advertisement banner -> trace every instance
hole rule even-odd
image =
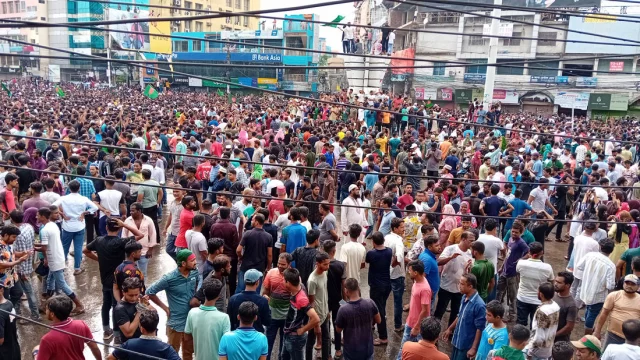
[[[189,86],[196,87],[202,87],[203,85],[203,81],[202,79],[189,77],[188,80],[188,82]]]
[[[392,54],[392,58],[390,63],[392,68],[392,74],[414,74],[414,68],[404,68],[401,66],[413,66],[415,62],[415,48],[408,48],[403,50],[397,51]]]
[[[530,76],[530,83],[554,84],[561,84],[568,85],[568,76]]]
[[[149,22],[144,22],[142,23],[118,24],[111,24],[110,28],[125,32],[110,32],[112,39],[115,40],[121,49],[140,50],[140,51],[151,52],[150,47],[150,41],[149,36],[145,35],[123,33],[128,31],[143,32],[150,32]],[[108,20],[129,20],[141,18],[148,18],[149,14],[148,10],[139,9],[137,13],[129,11],[110,8],[108,12]],[[169,24],[167,21],[165,24]],[[169,53],[171,52],[169,48]]]
[[[591,110],[609,110],[610,106],[611,98],[611,94],[595,93],[591,93],[589,98],[588,109]]]
[[[52,82],[57,83],[61,81],[60,66],[61,65],[55,65],[49,64],[48,67],[48,80]]]
[[[443,88],[438,90],[439,100],[446,101],[452,101],[453,99],[453,89],[449,88]]]
[[[239,31],[221,31],[220,38],[224,40],[250,39],[283,39],[283,34],[282,30],[264,30],[266,31],[258,30],[243,30]]]
[[[513,33],[513,23],[501,23],[498,31],[498,35],[500,36],[511,37]],[[484,24],[483,27],[483,36],[487,37],[486,36],[491,34],[491,25],[489,24]]]
[[[597,87],[597,78],[593,77],[577,77],[575,86],[578,87],[584,87],[593,88]]]
[[[239,79],[238,77],[238,83],[242,85],[254,87],[257,87],[257,79],[255,78],[240,77]]]
[[[586,7],[591,8],[596,7],[600,7],[601,0],[533,0],[529,1],[515,0],[503,0],[501,5],[508,6],[514,6],[532,8],[577,8]],[[485,11],[487,10],[480,5],[489,4],[494,4],[494,0],[461,0],[456,2],[456,4],[443,4],[441,3],[435,4],[436,8],[425,6],[418,7],[420,12],[434,12],[447,11],[447,10],[455,12],[456,10],[467,11],[480,10]],[[469,5],[460,5],[461,3],[467,4]]]
[[[618,54],[622,55],[626,54],[630,55],[638,53],[638,46],[624,46],[610,45],[606,42],[602,44],[590,44],[586,46],[582,43],[572,41],[584,41],[593,40],[593,34],[609,36],[615,36],[621,34],[627,34],[626,38],[632,41],[636,41],[640,40],[640,23],[618,21],[616,16],[600,14],[594,14],[585,18],[577,17],[570,17],[567,35],[567,40],[565,52],[573,54]]]
[[[418,100],[423,100],[424,98],[424,93],[425,89],[423,88],[415,88],[414,93],[415,99]]]
[[[476,89],[455,89],[455,102],[459,104],[467,104],[475,99],[482,99],[484,95],[484,88],[478,88]]]
[[[508,90],[494,89],[493,94],[493,101],[498,101],[503,104],[519,104],[519,94],[517,91],[513,90]]]
[[[624,61],[610,61],[609,66],[609,71],[622,72],[624,68]]]
[[[590,93],[578,93],[558,92],[555,98],[554,104],[566,108],[571,108],[583,110],[587,110],[589,105]]]
[[[624,93],[618,93],[616,94],[611,94],[611,97],[609,110],[618,111],[626,111],[628,110],[629,102],[629,98],[628,94]]]
[[[257,78],[257,83],[260,84],[277,84],[278,80],[274,78]]]
[[[162,22],[151,21],[149,24],[149,31],[152,35],[150,38],[150,52],[157,53],[168,54],[172,54],[172,45],[171,38],[167,37],[155,36],[158,35],[171,35],[170,23],[166,21]]]
[[[437,89],[424,89],[423,96],[423,100],[437,100]]]

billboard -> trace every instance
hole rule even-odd
[[[567,38],[568,41],[597,41],[606,42],[607,39],[595,37],[591,34],[622,37],[634,41],[640,41],[640,24],[631,22],[622,22],[615,20],[615,16],[610,19],[588,18],[570,17]],[[634,54],[640,52],[640,46],[627,46],[590,44],[566,42],[566,53],[577,54],[618,54],[622,55],[629,54]],[[621,44],[626,42],[613,40],[613,43]],[[575,31],[582,31],[590,34],[576,33]]]
[[[258,30],[242,30],[238,31],[221,31],[220,33],[221,39],[226,40],[251,39],[283,39],[283,34],[282,30],[264,30],[266,31]]]
[[[170,54],[172,49],[171,39],[167,37],[153,36],[154,35],[171,35],[170,22],[158,22],[152,21],[150,22],[144,22],[124,24],[114,24],[110,25],[110,29],[118,30],[120,32],[111,32],[111,37],[119,46],[122,50],[136,50],[145,52],[149,52]],[[145,9],[137,8],[136,11],[128,11],[125,9],[110,8],[108,12],[108,20],[125,20],[149,18],[149,11]],[[146,35],[125,33],[129,31],[134,32],[145,32],[154,34],[150,36]]]
[[[503,0],[501,5],[508,6],[512,6],[532,8],[563,8],[592,7],[600,7],[601,0]],[[429,12],[452,11],[460,10],[461,11],[471,11],[488,8],[482,8],[481,5],[485,4],[494,5],[494,0],[459,0],[454,4],[444,4],[440,3],[433,5],[438,7],[438,9],[426,6],[421,6],[419,10],[421,12]],[[459,3],[468,3],[468,5],[459,5]]]
[[[48,80],[52,82],[56,83],[61,81],[60,66],[60,65],[49,64],[48,67]]]
[[[623,111],[627,111],[629,98],[628,94],[624,94],[618,93],[614,94],[598,93],[591,93],[588,106],[589,110],[602,110]]]
[[[413,66],[415,57],[415,48],[407,48],[393,53],[392,58],[390,64],[392,68],[392,74],[414,74],[414,68],[404,68],[401,66]]]
[[[587,110],[589,104],[590,94],[585,92],[580,93],[558,92],[555,98],[554,104],[560,106],[564,108],[573,108],[583,110]]]

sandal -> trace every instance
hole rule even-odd
[[[373,344],[375,346],[384,346],[388,344],[388,340],[374,339]]]
[[[79,309],[77,308],[75,308],[70,314],[70,316],[76,316],[85,313],[85,309],[84,307]]]

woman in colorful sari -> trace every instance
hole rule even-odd
[[[465,201],[462,201],[460,205],[460,210],[457,214],[456,219],[457,227],[460,227],[462,224],[461,220],[462,216],[471,216],[472,228],[477,228],[477,223],[475,217],[471,214],[470,210],[470,206],[469,202]]]

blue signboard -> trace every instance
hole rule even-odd
[[[278,82],[282,82],[284,80],[283,71],[285,69],[281,68],[278,68],[277,71],[277,80]]]
[[[593,88],[597,87],[597,78],[593,77],[577,77],[576,80],[576,87],[586,87]]]
[[[230,61],[235,62],[247,62],[272,63],[282,63],[282,54],[252,53],[230,53]],[[227,61],[227,53],[223,52],[217,53],[193,52],[176,52],[175,54],[174,60],[179,61],[187,60],[188,61]]]
[[[530,79],[530,83],[554,84],[561,84],[568,85],[569,80],[567,76],[531,76]]]
[[[239,77],[238,79],[238,83],[242,85],[254,87],[257,87],[257,79],[255,78]]]
[[[484,84],[486,81],[486,74],[464,74],[464,78],[463,81],[464,83],[477,84]]]

